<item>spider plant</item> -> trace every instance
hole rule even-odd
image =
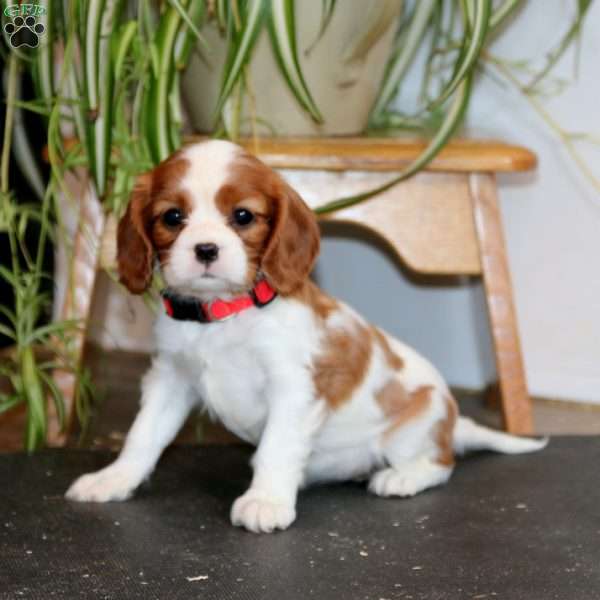
[[[77,352],[73,352],[73,337],[83,325],[77,318],[39,325],[51,307],[52,297],[44,291],[43,281],[52,278],[42,270],[48,237],[72,251],[72,235],[86,237],[86,222],[81,216],[75,232],[65,230],[59,208],[61,200],[77,212],[77,198],[73,198],[64,177],[68,171],[80,176],[80,167],[87,167],[95,192],[108,214],[121,212],[136,175],[166,157],[180,145],[181,117],[178,98],[178,75],[199,35],[197,25],[204,15],[204,3],[191,0],[174,0],[157,13],[150,2],[142,0],[133,12],[124,0],[91,0],[87,2],[52,2],[47,5],[44,42],[37,52],[27,53],[11,48],[7,81],[5,133],[1,164],[0,230],[8,236],[12,255],[11,268],[0,266],[0,276],[13,288],[15,309],[0,305],[0,310],[8,325],[0,324],[0,332],[15,344],[0,364],[0,374],[9,380],[12,392],[0,395],[0,414],[24,402],[28,408],[24,447],[31,451],[46,443],[48,402],[52,402],[61,428],[67,422],[62,394],[52,377],[54,370],[77,372],[77,411],[82,423],[87,419],[89,396],[88,376],[80,369]],[[44,115],[47,125],[47,150],[51,174],[45,189],[38,184],[43,178],[28,158],[33,153],[17,113],[28,109]],[[42,199],[39,203],[18,203],[10,191],[8,167],[14,128],[15,158]],[[25,69],[30,72],[37,96],[31,103],[18,99],[19,81]],[[34,220],[40,230],[34,259],[23,238]],[[54,348],[49,360],[35,352],[37,346]],[[68,142],[64,136],[65,130],[75,133],[75,141]],[[54,52],[61,52],[60,65],[55,65]]]
[[[2,153],[0,161],[0,230],[8,236],[11,252],[11,269],[0,264],[0,275],[11,287],[14,298],[14,309],[0,304],[0,311],[9,325],[0,324],[0,332],[14,343],[13,347],[0,363],[0,375],[9,380],[11,392],[0,394],[0,414],[25,403],[27,412],[24,447],[31,452],[45,443],[47,428],[47,401],[50,397],[61,428],[65,425],[65,414],[62,396],[51,375],[55,368],[73,368],[69,357],[68,338],[70,333],[77,325],[77,321],[61,321],[48,324],[40,324],[40,318],[51,302],[50,295],[44,289],[44,278],[52,279],[43,271],[43,261],[47,238],[53,236],[52,225],[49,218],[52,200],[52,188],[48,187],[40,203],[16,203],[9,189],[9,161],[14,115],[17,97],[19,58],[15,53],[9,57],[9,69],[7,81],[7,105]],[[31,254],[25,242],[25,237],[33,222],[37,225],[38,238],[35,253]],[[36,353],[38,347],[55,348],[40,360]],[[80,394],[80,402],[86,402],[85,394]]]

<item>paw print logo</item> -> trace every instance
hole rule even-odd
[[[10,44],[15,48],[19,48],[23,46],[27,46],[34,49],[38,46],[40,36],[44,34],[45,28],[42,23],[36,23],[36,18],[30,15],[24,18],[21,16],[14,17],[13,21],[5,24],[4,29],[5,33],[9,36]]]

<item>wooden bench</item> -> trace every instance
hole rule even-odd
[[[450,143],[424,171],[370,200],[322,217],[323,219],[354,223],[374,231],[388,242],[405,265],[417,273],[436,275],[477,275],[483,278],[493,340],[505,427],[509,432],[525,434],[532,431],[531,407],[526,383],[501,220],[498,206],[495,173],[530,170],[536,166],[536,157],[526,149],[497,142],[458,140]],[[377,188],[410,163],[424,148],[424,142],[366,138],[282,138],[264,139],[245,140],[241,143],[271,166],[282,171],[311,207],[315,208],[331,200]],[[72,177],[70,181],[75,196],[80,198],[80,226],[74,241],[74,265],[72,280],[58,314],[64,318],[88,319],[96,273],[101,262],[110,265],[114,258],[115,220],[106,223],[99,203],[84,180]],[[74,375],[58,371],[56,379],[69,403],[68,414],[74,413]],[[56,444],[64,443],[65,436],[55,418],[50,424],[50,442]],[[85,328],[77,342],[77,350],[82,351],[85,339]]]

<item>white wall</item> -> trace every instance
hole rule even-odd
[[[499,177],[501,204],[529,386],[532,394],[600,403],[600,193],[585,180],[557,138],[517,92],[484,75],[475,88],[472,107],[467,124],[469,136],[497,138],[531,147],[540,157],[537,173],[508,175]],[[412,284],[400,271],[395,262],[373,244],[351,238],[326,237],[317,275],[323,286],[352,304],[372,319],[431,357],[453,385],[480,387],[493,378],[494,368],[482,292],[479,284],[435,288]],[[549,112],[566,130],[593,133],[600,138],[600,69],[600,2],[595,2],[588,15],[581,50],[579,75],[560,96],[543,101]],[[565,28],[575,2],[567,0],[547,0],[541,13],[541,2],[528,2],[514,23],[493,45],[491,51],[506,58],[533,58],[540,62],[552,42]],[[581,149],[600,178],[600,151],[590,145]],[[554,74],[571,79],[573,71],[573,50],[561,62]]]

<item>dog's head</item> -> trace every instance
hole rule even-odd
[[[319,229],[314,215],[299,196],[278,174],[236,145],[223,141],[210,141],[189,146],[163,162],[152,171],[139,177],[125,214],[120,221],[118,231],[118,265],[121,281],[133,294],[143,293],[150,283],[155,259],[159,260],[166,283],[174,289],[206,298],[226,294],[234,294],[251,287],[260,271],[280,294],[287,295],[297,289],[311,272],[319,250]]]

